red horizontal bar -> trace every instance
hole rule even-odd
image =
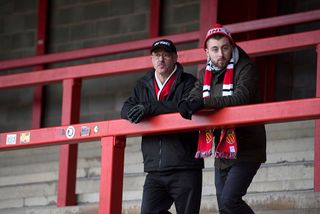
[[[312,11],[304,12],[287,15],[284,15],[276,17],[267,18],[250,21],[239,23],[226,25],[227,28],[233,33],[239,33],[252,31],[271,28],[276,27],[286,26],[288,25],[297,24],[315,21],[320,20],[320,10],[314,10]]]
[[[143,56],[134,58],[115,60],[111,61],[88,64],[51,69],[43,71],[38,71],[16,74],[0,76],[0,88],[18,87],[42,84],[46,84],[71,78],[87,78],[133,72],[146,70],[152,67],[150,56]],[[264,55],[314,46],[320,43],[320,30],[306,32],[293,34],[263,39],[241,42],[237,43],[247,51],[249,55]],[[206,58],[204,50],[202,48],[193,49],[179,52],[179,60],[183,65],[200,63],[204,62]]]
[[[162,115],[154,117],[147,121],[142,122],[138,125],[131,125],[130,122],[123,120],[114,120],[110,122],[107,133],[114,135],[134,135],[149,134],[157,132],[172,132],[196,129],[207,127],[228,127],[236,125],[283,122],[297,120],[304,120],[320,118],[320,98],[313,98],[311,99],[306,99],[287,101],[266,103],[253,105],[246,105],[234,107],[227,107],[214,112],[208,111],[203,111],[200,113],[193,116],[192,120],[183,120],[179,114],[168,114],[164,116]]]
[[[76,124],[65,126],[54,127],[37,129],[26,130],[22,130],[14,132],[6,133],[0,133],[0,150],[16,149],[25,148],[31,148],[43,146],[49,146],[66,144],[90,141],[95,140],[99,140],[101,137],[106,135],[109,123],[108,121],[99,121],[99,122]],[[68,138],[66,133],[69,127],[74,127],[75,133],[72,138]],[[86,127],[90,129],[88,136],[82,135],[81,134],[82,127]],[[16,140],[14,145],[13,141],[14,135],[16,136],[15,138]],[[8,139],[12,140],[12,144],[8,143]]]
[[[129,51],[133,51],[145,49],[148,49],[154,41],[164,38],[169,39],[173,41],[177,44],[181,43],[197,41],[199,36],[197,31],[185,33],[172,35],[153,38],[114,44],[91,48],[82,49],[57,53],[48,54],[43,56],[26,57],[24,58],[4,61],[0,62],[0,70],[15,68],[31,66],[41,64],[45,64],[80,59],[98,56],[107,55]]]
[[[91,48],[82,49],[57,53],[48,54],[43,56],[27,57],[19,59],[0,61],[0,70],[16,68],[57,62],[61,62],[69,60],[73,60],[104,55],[113,54],[128,51],[140,50],[149,48],[153,41],[163,38],[167,38],[177,43],[182,43],[195,41],[199,41],[199,31],[185,33],[165,36],[148,39],[127,42]],[[233,34],[238,33],[277,27],[320,20],[320,10],[313,10],[315,11],[304,12],[280,16],[233,24],[225,25]]]
[[[238,45],[242,47],[250,56],[255,56],[268,55],[280,53],[308,48],[313,46],[314,47],[320,43],[320,30],[311,31],[307,32],[291,34],[282,36],[272,37],[262,39],[252,40],[244,42],[239,42]]]
[[[320,118],[320,98],[312,98],[310,99],[303,99],[287,101],[267,103],[252,105],[247,105],[232,107],[228,107],[214,112],[208,111],[202,111],[201,113],[194,115],[192,120],[185,120],[177,113],[156,116],[146,121],[136,124],[131,124],[129,121],[121,119],[71,125],[75,130],[75,134],[73,138],[68,139],[66,133],[69,126],[65,126],[13,132],[0,134],[0,150],[16,149],[23,148],[45,146],[71,143],[76,142],[83,142],[108,136],[129,136],[181,131],[190,130],[194,130],[206,127],[224,127],[253,124],[268,123],[274,123],[301,120],[307,120]],[[90,134],[87,136],[81,134],[83,126],[90,128]],[[30,135],[29,142],[20,142],[27,137],[21,137],[27,134]],[[98,127],[98,131],[94,133],[95,127]],[[16,142],[12,142],[15,135]]]

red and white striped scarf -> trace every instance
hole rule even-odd
[[[165,81],[163,84],[162,84],[160,80],[158,79],[156,73],[155,76],[154,83],[155,93],[157,97],[157,100],[161,100],[160,101],[164,100],[166,96],[168,96],[169,93],[176,78],[176,73],[177,67],[176,65],[174,69],[172,72],[169,76]]]
[[[237,151],[237,144],[236,133],[234,128],[222,128],[221,131],[220,139],[214,154],[215,158],[236,159]],[[204,158],[208,157],[212,155],[212,147],[214,140],[213,129],[204,129],[199,131],[199,135],[198,146],[197,152],[195,156],[197,158]],[[233,57],[228,64],[224,75],[223,84],[222,96],[230,96],[233,94],[233,90],[234,62]],[[214,66],[210,59],[208,61],[204,75],[203,86],[203,99],[210,99],[212,77],[214,70]]]

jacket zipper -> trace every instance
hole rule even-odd
[[[162,145],[162,140],[160,139],[159,143],[160,147],[159,152],[159,168],[161,168],[161,157],[162,149],[161,151]]]

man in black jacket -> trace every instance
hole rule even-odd
[[[181,115],[187,119],[191,119],[192,114],[197,111],[204,108],[214,110],[229,106],[234,106],[248,104],[253,104],[258,102],[258,72],[246,53],[239,47],[234,42],[229,31],[220,24],[215,24],[208,32],[204,44],[204,46],[208,60],[206,68],[200,71],[198,80],[194,88],[190,93],[189,97],[181,101],[178,108]],[[253,126],[248,126],[201,130],[199,136],[197,157],[209,157],[213,153],[215,158],[215,182],[217,199],[220,214],[250,214],[254,213],[252,210],[242,199],[246,192],[261,164],[266,161],[266,135],[264,125],[257,125]],[[212,152],[210,144],[215,144],[215,150]],[[212,136],[205,138],[203,136]]]
[[[202,170],[204,163],[202,158],[198,159],[194,158],[196,153],[198,134],[197,132],[186,132],[182,133],[175,133],[147,136],[142,136],[142,151],[144,163],[144,170],[147,174],[143,190],[143,196],[141,208],[141,214],[160,213],[170,213],[169,210],[174,201],[177,214],[195,214],[199,213],[202,188]],[[194,86],[196,78],[190,74],[184,72],[181,64],[177,62],[177,53],[175,45],[169,40],[160,40],[153,43],[151,50],[151,57],[154,68],[138,81],[131,96],[125,102],[121,111],[121,117],[128,120],[133,123],[137,123],[146,118],[152,116],[166,113],[177,112],[177,103],[188,96],[190,91]]]

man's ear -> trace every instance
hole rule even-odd
[[[205,50],[207,57],[208,60],[210,57],[208,48],[205,49]]]

